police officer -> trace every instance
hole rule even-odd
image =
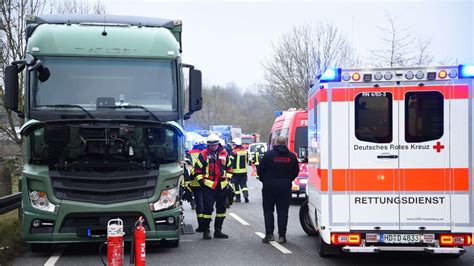
[[[195,209],[198,223],[198,228],[197,226],[196,232],[203,232],[202,226],[203,210],[203,200],[202,191],[201,187],[199,183],[196,179],[196,175],[194,169],[196,161],[200,153],[207,147],[203,141],[198,141],[193,144],[193,149],[188,151],[186,155],[187,159],[191,162],[193,168],[191,169],[190,174],[190,178],[191,180],[189,186],[193,192],[195,205]]]
[[[228,238],[228,235],[222,233],[222,228],[226,210],[225,205],[228,181],[232,176],[232,169],[229,157],[223,146],[219,144],[219,136],[212,134],[207,137],[207,148],[201,152],[195,164],[194,171],[196,178],[201,185],[203,197],[203,217],[202,221],[203,239],[211,239],[210,230],[210,224],[215,203],[216,206],[216,216],[214,224],[214,238]]]
[[[279,243],[286,243],[286,233],[288,218],[288,213],[291,196],[291,189],[292,181],[299,175],[299,167],[297,157],[287,148],[285,137],[279,136],[276,139],[272,150],[265,153],[260,163],[258,170],[258,175],[263,185],[262,193],[263,199],[263,206],[265,225],[266,235],[262,242],[267,243],[275,240],[273,233],[274,229],[274,206],[276,205],[277,210]]]
[[[234,142],[235,147],[230,157],[232,166],[232,185],[234,186],[234,190],[236,197],[234,202],[241,202],[241,192],[244,196],[245,202],[248,203],[249,201],[249,196],[247,184],[247,174],[248,154],[247,150],[242,147],[242,142],[240,138],[236,138]]]

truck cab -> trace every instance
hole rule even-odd
[[[42,244],[103,241],[108,220],[119,217],[124,221],[125,239],[130,239],[131,229],[138,216],[144,216],[147,241],[167,240],[179,245],[179,229],[181,221],[178,191],[183,172],[180,164],[184,149],[183,120],[202,107],[201,88],[201,72],[181,62],[181,21],[146,17],[69,15],[30,16],[27,21],[27,57],[13,63],[5,69],[5,106],[25,118],[26,122],[21,129],[25,151],[25,161],[21,181],[23,198],[21,214],[24,240],[34,247]],[[189,111],[184,110],[184,68],[189,68]],[[24,99],[18,99],[19,75],[24,75]]]

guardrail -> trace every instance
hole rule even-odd
[[[0,215],[16,209],[20,207],[21,205],[21,192],[19,192],[11,195],[0,198]]]

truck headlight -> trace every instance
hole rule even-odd
[[[46,192],[40,191],[32,191],[29,193],[30,201],[31,205],[35,208],[44,211],[50,212],[54,212],[56,206],[53,204],[49,202]]]
[[[149,205],[151,211],[158,211],[162,210],[167,209],[173,206],[177,203],[177,199],[179,190],[179,186],[170,189],[164,190],[162,190],[162,191],[158,201],[150,204]]]

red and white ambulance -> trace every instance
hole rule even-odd
[[[275,112],[276,117],[270,133],[268,145],[270,149],[271,149],[277,136],[284,136],[287,140],[288,149],[296,154],[301,147],[308,147],[308,110],[297,110],[293,108],[286,111],[279,111]],[[299,174],[292,184],[292,193],[298,196],[301,194],[305,195],[306,186],[308,175],[307,165],[306,161],[299,161],[300,170]]]
[[[323,74],[320,80],[309,92],[308,102],[309,158],[309,178],[307,188],[307,200],[300,210],[300,220],[304,230],[311,235],[319,233],[319,252],[321,256],[342,251],[352,253],[373,253],[387,251],[420,251],[458,256],[466,251],[463,247],[471,245],[474,228],[473,162],[474,158],[474,109],[473,88],[474,66],[463,66],[371,69],[330,69]]]

